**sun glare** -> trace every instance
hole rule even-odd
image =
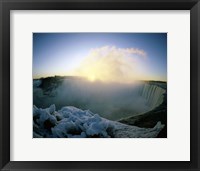
[[[94,82],[96,79],[95,75],[93,74],[89,75],[88,76],[88,80],[92,82]]]

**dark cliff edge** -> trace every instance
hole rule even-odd
[[[157,138],[167,138],[167,91],[164,95],[162,104],[159,105],[159,106],[152,110],[146,113],[135,116],[134,116],[119,120],[119,122],[129,125],[133,125],[135,126],[147,128],[151,128],[155,126],[158,121],[162,121],[160,122],[165,125],[165,126],[162,131],[158,134]],[[167,90],[167,85],[166,83],[156,84],[157,83],[155,82],[151,82],[151,84],[155,84]]]

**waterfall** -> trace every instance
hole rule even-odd
[[[141,92],[141,96],[146,99],[146,105],[150,107],[150,108],[154,108],[160,105],[163,101],[163,94],[167,91],[162,88],[156,85],[148,84],[144,84],[143,88]]]

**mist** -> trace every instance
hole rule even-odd
[[[101,116],[112,120],[116,120],[141,113],[146,111],[150,108],[148,107],[146,99],[141,97],[141,93],[143,86],[141,83],[130,84],[126,83],[127,84],[113,82],[107,83],[100,81],[95,81],[91,82],[86,79],[80,78],[69,77],[61,80],[51,81],[51,84],[43,84],[43,86],[38,86],[35,81],[33,92],[33,102],[37,107],[46,108],[50,106],[51,104],[55,104],[57,109],[58,110],[65,106],[73,106],[79,108],[83,110],[89,110],[100,115]]]
[[[141,79],[145,79],[148,77],[147,73],[145,72],[146,74],[144,74],[145,67],[145,63],[147,56],[145,51],[135,48],[118,48],[114,46],[105,46],[99,48],[91,49],[88,55],[80,62],[79,66],[73,69],[67,73],[67,75],[71,75],[85,77],[90,81],[94,81],[99,80],[105,82],[111,82],[130,83],[136,80]]]

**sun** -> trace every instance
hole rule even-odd
[[[89,75],[88,76],[88,80],[92,82],[94,82],[96,80],[96,76],[93,74]]]

